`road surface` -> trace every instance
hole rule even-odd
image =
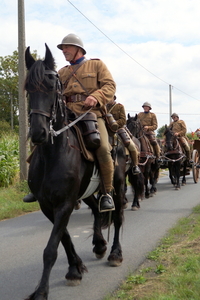
[[[69,287],[65,285],[65,277],[68,267],[67,260],[62,246],[59,247],[58,258],[51,273],[50,282],[49,300],[101,300],[110,292],[116,289],[124,278],[132,271],[138,268],[140,264],[144,261],[147,253],[155,248],[161,239],[166,233],[169,228],[173,227],[179,218],[187,216],[191,213],[193,207],[200,204],[199,187],[199,183],[195,184],[190,174],[187,178],[187,185],[183,187],[179,191],[175,191],[167,176],[161,177],[158,183],[158,193],[153,197],[142,201],[140,210],[135,212],[130,210],[130,201],[129,206],[125,211],[125,220],[122,231],[121,238],[121,242],[124,260],[120,267],[109,267],[107,263],[107,258],[109,254],[113,235],[113,226],[111,229],[107,255],[101,260],[97,260],[92,253],[92,226],[93,218],[89,209],[83,204],[79,211],[74,211],[70,219],[69,230],[77,252],[88,269],[88,273],[84,274],[81,285],[76,287]],[[41,212],[35,212],[20,217],[0,222],[0,235],[1,239],[0,248],[0,300],[21,300],[33,292],[41,276],[42,266],[42,255],[51,231],[52,224],[45,218]],[[132,196],[130,189],[128,194],[129,202]],[[107,231],[104,231],[104,236],[107,240]]]

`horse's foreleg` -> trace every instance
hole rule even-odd
[[[115,229],[113,243],[110,254],[108,258],[109,264],[111,266],[120,266],[123,260],[121,245],[119,240],[119,236],[120,230],[122,223],[122,217],[123,211],[121,212],[115,210],[113,213],[114,217],[114,227]]]
[[[89,197],[83,200],[92,210],[92,212],[94,216],[93,230],[94,230],[92,243],[94,246],[93,251],[98,259],[100,259],[104,257],[106,253],[107,249],[107,243],[103,237],[101,227],[101,215],[99,212],[97,203],[95,198],[93,195]]]

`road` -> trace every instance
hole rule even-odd
[[[51,273],[50,284],[49,300],[102,300],[104,296],[116,289],[120,283],[129,273],[137,268],[144,260],[147,253],[155,248],[159,241],[166,233],[169,228],[173,227],[179,218],[187,216],[191,213],[193,207],[200,204],[199,189],[199,183],[195,184],[190,174],[187,178],[187,185],[183,187],[179,191],[175,191],[169,181],[168,176],[160,177],[158,184],[158,193],[153,197],[142,201],[140,210],[135,212],[130,211],[130,201],[129,208],[125,210],[125,220],[121,236],[121,241],[123,252],[124,261],[120,267],[109,267],[107,263],[107,258],[110,250],[113,233],[113,228],[111,228],[110,238],[107,255],[101,260],[97,260],[92,253],[92,226],[93,218],[89,209],[84,204],[79,211],[74,211],[70,219],[69,230],[76,248],[77,252],[88,269],[88,273],[84,274],[81,285],[77,287],[69,287],[65,285],[65,275],[68,269],[67,260],[62,246],[59,247],[58,258]],[[0,249],[0,300],[22,300],[28,295],[33,292],[40,278],[42,269],[42,256],[43,250],[46,245],[51,229],[51,223],[45,218],[41,212],[35,212],[20,217],[0,222],[0,234],[1,238]],[[131,200],[132,195],[130,189],[127,197]],[[104,231],[104,237],[107,238],[107,231]]]

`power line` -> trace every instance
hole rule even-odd
[[[100,32],[111,42],[125,54],[132,60],[148,72],[155,77],[161,81],[169,86],[169,83],[159,77],[149,70],[136,60],[129,54],[124,50],[117,44],[108,36],[100,29],[85,15],[72,3],[68,0],[68,1],[82,16],[86,19]],[[189,97],[193,98],[195,100],[200,101],[200,100],[194,97],[179,89],[174,86],[172,87],[183,93]]]

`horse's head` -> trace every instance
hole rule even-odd
[[[173,132],[172,132],[171,128],[166,125],[165,124],[165,129],[164,133],[165,137],[165,150],[168,151],[172,151],[174,148],[174,143],[176,139],[176,137],[175,137]]]
[[[25,83],[25,89],[28,94],[30,114],[30,135],[31,139],[34,144],[39,144],[46,143],[49,138],[49,130],[50,122],[54,109],[56,98],[58,80],[56,71],[55,70],[55,64],[54,59],[47,45],[45,43],[46,49],[45,60],[35,60],[30,53],[30,47],[27,48],[25,52],[25,59],[26,65],[28,72]]]
[[[134,117],[131,117],[129,113],[128,114],[127,123],[127,127],[132,134],[134,136],[138,138],[140,135],[140,131],[142,130],[142,126],[140,121],[137,117],[137,115],[136,113]]]

